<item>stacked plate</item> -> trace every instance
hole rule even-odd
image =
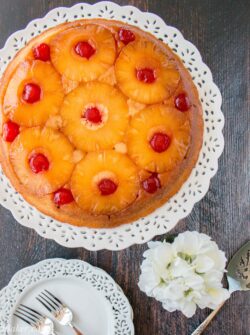
[[[45,315],[48,313],[36,299],[39,293],[46,289],[50,291],[72,309],[75,324],[82,331],[84,335],[133,335],[134,333],[132,309],[127,299],[121,289],[107,273],[100,269],[92,266],[85,262],[78,260],[49,259],[32,266],[19,271],[12,279],[8,286],[0,292],[0,334],[7,334],[14,333],[18,335],[38,333],[13,315],[17,307],[21,304],[26,305]],[[71,329],[61,326],[55,322],[56,329],[59,334],[68,335]]]

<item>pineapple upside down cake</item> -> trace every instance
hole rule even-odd
[[[20,51],[10,63],[1,80],[0,93],[0,157],[3,170],[17,191],[31,204],[44,213],[60,221],[79,226],[100,227],[111,227],[130,222],[148,214],[163,204],[178,191],[190,174],[198,158],[203,138],[203,127],[202,110],[197,91],[189,73],[180,60],[168,46],[150,34],[139,29],[121,22],[98,19],[91,19],[62,24],[46,31],[33,39]]]

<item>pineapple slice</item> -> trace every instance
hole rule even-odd
[[[107,215],[115,213],[125,208],[135,200],[137,196],[139,188],[139,180],[137,167],[134,164],[127,156],[110,150],[111,151],[95,152],[88,153],[86,157],[77,165],[73,173],[71,181],[71,190],[78,205],[84,210],[93,214],[105,214]]]
[[[29,62],[27,61],[20,63],[12,77],[7,88],[3,105],[3,112],[13,121],[23,126],[31,127],[35,126],[44,125],[49,117],[49,116],[58,114],[64,95],[60,77],[53,67],[48,63],[37,60]],[[32,90],[33,87],[34,93]]]
[[[151,42],[144,40],[138,40],[130,43],[125,47],[122,50],[115,64],[115,71],[118,84],[123,93],[135,101],[146,104],[152,104],[161,102],[171,96],[175,90],[181,77],[178,72],[171,63],[168,58],[158,46]]]
[[[183,160],[188,150],[191,138],[190,133],[190,125],[188,119],[185,114],[174,108],[159,104],[160,105],[153,105],[144,109],[133,117],[131,123],[131,127],[129,130],[127,139],[128,149],[128,153],[133,161],[142,168],[152,172],[161,173],[173,169],[177,164]]]
[[[63,121],[63,131],[69,138],[72,143],[79,149],[86,151],[93,151],[101,149],[112,149],[115,144],[122,141],[129,121],[128,108],[125,97],[123,95],[119,90],[107,84],[98,82],[91,82],[80,86],[71,92],[65,99],[61,109],[61,114]],[[90,115],[89,110],[96,114],[94,118]]]
[[[115,41],[110,31],[101,26],[93,25],[83,25],[85,26],[76,27],[68,29],[57,35],[51,42],[51,59],[53,64],[58,71],[60,73],[73,81],[89,81],[97,79],[101,75],[110,67],[113,65],[116,55],[116,50]]]
[[[16,174],[22,185],[23,185],[32,193],[41,196],[55,191],[65,185],[69,180],[74,167],[73,159],[72,159],[74,150],[67,138],[59,132],[49,128],[32,127],[34,128],[24,129],[10,146],[10,160]]]

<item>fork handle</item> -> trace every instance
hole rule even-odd
[[[209,324],[220,310],[225,303],[225,301],[224,301],[212,312],[208,315],[208,316],[198,327],[191,335],[201,335]]]
[[[69,324],[69,325],[74,331],[76,335],[84,335],[79,329],[72,324]]]

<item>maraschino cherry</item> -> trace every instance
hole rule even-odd
[[[62,188],[58,190],[54,193],[53,199],[54,203],[59,207],[63,205],[69,204],[70,203],[74,201],[74,199],[71,190],[64,188]]]
[[[74,49],[77,55],[84,58],[90,59],[90,57],[94,55],[96,51],[94,47],[89,43],[85,41],[80,41],[75,45]]]
[[[3,139],[7,142],[13,142],[20,132],[20,128],[19,125],[9,120],[9,121],[3,124],[3,135],[2,133]]]
[[[155,133],[152,137],[149,143],[153,150],[158,153],[161,153],[167,150],[171,142],[171,141],[170,137],[166,134],[162,133]]]
[[[41,98],[41,90],[40,86],[34,83],[29,83],[25,85],[22,94],[22,99],[27,103],[32,104],[38,102]]]
[[[149,68],[143,68],[141,69],[137,69],[136,72],[136,76],[138,80],[147,84],[151,84],[151,83],[155,82],[156,79],[155,72],[153,69]]]
[[[156,192],[161,186],[161,184],[157,174],[155,173],[153,174],[142,182],[142,186],[145,191],[151,194]]]
[[[120,28],[118,32],[119,40],[122,42],[126,45],[130,42],[134,41],[135,40],[135,36],[133,32],[129,30],[124,28]]]
[[[98,108],[94,107],[90,107],[88,108],[87,108],[84,114],[84,118],[90,122],[96,124],[101,123],[102,121],[102,115]]]
[[[175,107],[179,110],[183,112],[187,111],[190,107],[191,106],[190,103],[189,99],[185,93],[181,93],[175,97]]]
[[[29,165],[33,173],[37,174],[43,172],[47,171],[49,169],[50,165],[49,161],[47,157],[41,153],[35,153],[31,155],[29,159]]]
[[[102,179],[98,184],[98,187],[100,191],[101,195],[106,196],[113,194],[117,189],[117,184],[110,179],[104,178],[106,179]]]
[[[49,45],[45,43],[41,43],[40,45],[36,46],[33,50],[33,54],[35,59],[38,60],[45,61],[49,61],[50,59],[50,47]]]

